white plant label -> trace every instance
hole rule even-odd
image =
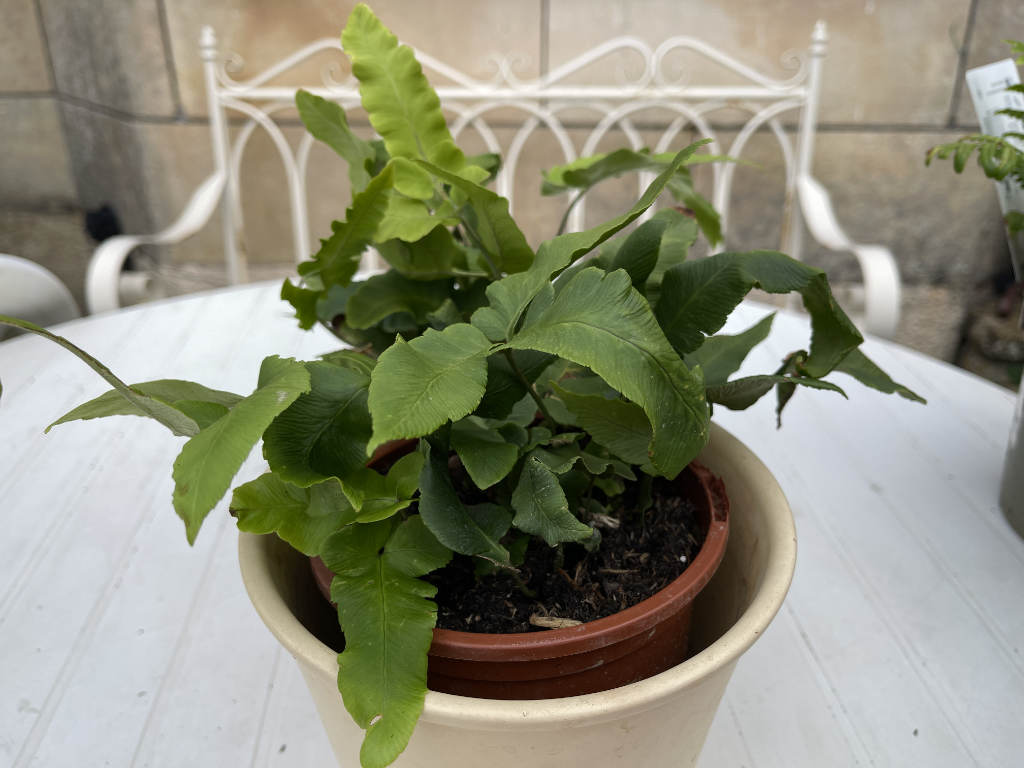
[[[1021,82],[1014,60],[1010,58],[968,70],[965,77],[982,133],[999,137],[1009,131],[1024,133],[1024,124],[1019,120],[1004,114],[995,114],[999,110],[1010,108],[1024,111],[1024,95],[1005,89]],[[1001,210],[1004,215],[1011,210],[1024,211],[1024,190],[1008,177],[996,184]],[[1024,281],[1024,239],[1019,232],[1016,237],[1008,238],[1016,279]],[[1017,139],[1008,140],[1024,151],[1024,143]]]

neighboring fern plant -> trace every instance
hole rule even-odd
[[[999,136],[983,134],[974,134],[962,137],[956,141],[935,146],[926,153],[926,166],[935,158],[944,159],[951,157],[956,174],[962,172],[972,154],[977,150],[977,162],[987,177],[996,181],[1002,181],[1009,178],[1019,187],[1024,189],[1024,133],[1017,131],[1008,131]],[[1013,234],[1024,232],[1024,211],[1014,210],[1006,212],[1005,223],[1009,232]],[[1018,66],[1024,65],[1024,41],[1007,40]],[[1024,111],[1005,107],[995,112],[1017,119],[1024,125]],[[1024,83],[1007,86],[1007,91],[1024,94]]]
[[[863,338],[832,297],[824,272],[774,252],[723,253],[695,261],[686,258],[700,228],[712,242],[720,237],[718,216],[692,186],[687,165],[702,159],[700,141],[670,156],[625,150],[569,163],[545,174],[544,192],[581,194],[603,179],[628,171],[653,170],[658,176],[630,210],[587,231],[559,234],[533,250],[509,213],[508,202],[485,186],[499,167],[495,156],[466,157],[451,138],[436,95],[415,59],[364,5],[356,6],[341,37],[378,140],[361,140],[350,130],[340,106],[300,91],[297,106],[308,129],[347,160],[353,203],[311,259],[300,266],[301,286],[286,281],[282,290],[304,328],[322,321],[353,347],[307,363],[274,356],[263,361],[255,391],[245,397],[173,379],[126,385],[90,356],[41,328],[12,318],[0,319],[69,347],[114,386],[114,390],[68,413],[59,422],[122,414],[149,416],[188,439],[174,465],[174,504],[190,543],[259,439],[270,471],[234,489],[231,508],[244,532],[275,533],[306,555],[319,555],[336,574],[331,589],[347,644],[339,659],[338,687],[354,720],[367,731],[360,758],[366,768],[386,767],[403,751],[423,707],[429,647],[436,618],[435,587],[420,578],[458,555],[477,558],[481,572],[514,571],[521,562],[523,539],[598,547],[601,539],[591,520],[616,513],[625,485],[679,474],[707,443],[712,405],[742,410],[776,387],[780,412],[799,386],[843,393],[823,377],[838,370],[878,390],[921,399],[892,380],[858,350]],[[735,377],[749,351],[770,333],[771,315],[737,335],[715,335],[753,287],[773,293],[799,292],[810,315],[811,343],[766,374]],[[415,449],[382,473],[365,467],[375,449],[399,438],[416,440]],[[449,464],[453,454],[488,502],[469,506],[458,496]],[[360,260],[372,245],[392,270],[354,282]],[[666,189],[688,210],[668,208],[626,232]]]

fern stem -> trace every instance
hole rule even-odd
[[[511,350],[505,349],[503,353],[508,361],[510,366],[517,377],[525,387],[527,391],[538,407],[543,417],[544,421],[553,427],[556,423],[550,414],[543,400],[522,372],[516,363]]]
[[[575,197],[570,203],[562,217],[556,236],[563,234],[567,225],[570,214],[578,202],[581,200],[587,189],[583,189],[579,191]]]

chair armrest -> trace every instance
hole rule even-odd
[[[901,300],[901,283],[898,269],[892,253],[884,246],[859,244],[852,242],[840,227],[835,215],[828,192],[819,182],[806,174],[797,178],[797,188],[803,216],[808,229],[816,241],[832,250],[852,252],[857,259],[864,278],[865,298],[864,326],[868,332],[890,338],[894,335],[899,324]]]
[[[117,309],[120,305],[120,288],[124,263],[132,250],[141,245],[160,245],[178,243],[195,234],[208,222],[219,202],[224,190],[227,177],[226,173],[215,173],[204,180],[192,195],[180,216],[166,229],[151,235],[120,235],[109,238],[101,243],[94,252],[88,267],[85,288],[87,309],[90,314]]]

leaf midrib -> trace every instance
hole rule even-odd
[[[392,92],[391,105],[398,104],[400,112],[409,128],[411,136],[414,141],[422,159],[430,161],[423,146],[411,115],[407,108],[407,99],[403,98],[402,93],[392,73],[396,58],[400,59],[397,63],[401,64],[402,46],[397,46],[388,53],[388,65],[381,67],[384,75],[384,79]]]
[[[343,406],[335,410],[331,416],[313,436],[308,442],[301,454],[305,464],[317,475],[325,478],[329,477],[317,471],[311,466],[310,461],[314,448],[323,435],[348,408],[352,401],[359,396],[361,390],[357,390],[346,399]]]
[[[678,304],[676,309],[668,318],[668,324],[673,324],[681,317],[685,315],[691,306],[700,295],[701,290],[705,288],[714,281],[720,278],[721,274],[735,268],[737,276],[747,282],[748,275],[734,263],[728,263],[721,266],[709,275],[707,279],[695,285],[690,295],[686,301],[681,304]],[[694,324],[695,329],[704,336],[703,329]]]
[[[382,682],[382,692],[380,717],[383,718],[384,705],[389,697],[389,684],[388,663],[390,640],[388,606],[386,594],[384,574],[385,564],[384,555],[379,555],[376,561],[378,594],[381,606],[382,626],[381,633],[382,643],[381,664],[380,671]]]
[[[454,371],[474,358],[479,356],[482,352],[476,352],[463,358],[459,358],[458,360],[438,371],[428,379],[420,394],[416,396],[412,407],[418,407],[420,403],[432,390],[440,378]],[[417,350],[413,350],[421,360],[425,360],[429,363],[435,362]]]
[[[680,398],[694,416],[698,416],[695,410],[690,407],[684,392],[675,387],[675,379],[665,368],[655,354],[642,347],[630,339],[624,337],[608,329],[580,320],[562,320],[555,323],[551,323],[546,326],[538,325],[528,329],[533,332],[536,328],[576,325],[603,333],[621,341],[635,348],[653,361],[664,379],[668,382],[672,389]]]

